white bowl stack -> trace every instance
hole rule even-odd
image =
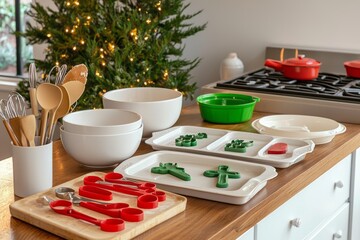
[[[272,115],[261,118],[254,121],[252,123],[253,128],[256,129],[259,133],[264,134],[283,137],[299,139],[306,140],[312,140],[316,144],[324,144],[329,142],[338,134],[340,134],[346,131],[346,127],[343,125],[331,119],[320,117],[315,116],[297,115],[287,115]]]
[[[100,168],[113,166],[130,157],[135,153],[139,146],[142,138],[143,130],[142,117],[137,113],[125,110],[117,109],[93,109],[74,112],[66,115],[63,119],[63,125],[60,129],[60,135],[62,143],[66,152],[81,164],[89,167]]]

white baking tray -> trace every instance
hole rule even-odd
[[[270,165],[279,168],[286,168],[300,161],[305,158],[306,154],[312,152],[315,146],[313,141],[270,136],[261,134],[238,131],[232,131],[217,129],[192,126],[178,126],[162,131],[153,133],[152,137],[146,140],[145,143],[150,144],[154,150],[170,150],[203,154],[230,158],[238,160],[248,161]],[[198,134],[199,133],[207,133],[208,137],[209,138],[197,140],[197,146],[189,147],[175,146],[175,139],[181,135],[194,134]],[[245,153],[232,152],[224,150],[225,144],[237,139],[248,141],[252,140],[254,144],[252,147],[248,147]],[[267,149],[272,145],[281,142],[288,144],[288,151],[284,154],[267,154]]]
[[[252,163],[219,157],[181,152],[169,151],[156,151],[146,154],[133,157],[122,162],[119,166],[114,169],[114,172],[121,173],[124,177],[143,181],[148,181],[156,183],[159,188],[185,195],[239,205],[247,202],[266,185],[267,181],[277,176],[276,168],[266,165]],[[229,167],[229,171],[239,172],[241,176],[239,179],[228,179],[229,186],[226,188],[220,188],[216,187],[217,178],[210,178],[203,175],[204,171],[209,170],[217,170],[218,165],[225,165]],[[184,168],[185,172],[191,176],[191,181],[185,181],[168,174],[161,174],[151,173],[151,168],[159,166],[160,163],[177,163],[178,167]]]

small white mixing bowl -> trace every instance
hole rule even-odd
[[[74,112],[70,113],[63,117],[63,122],[64,130],[68,132],[80,134],[95,135],[108,135],[124,133],[132,131],[138,129],[142,123],[142,119],[140,115],[134,112],[118,109],[93,109],[91,110],[86,110]]]
[[[142,124],[139,128],[130,132],[110,135],[93,135],[77,134],[65,131],[62,126],[60,129],[60,135],[62,143],[66,152],[81,164],[90,167],[103,168],[112,166],[130,157],[135,153],[139,146],[142,138],[143,127]]]

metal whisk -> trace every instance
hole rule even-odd
[[[32,112],[35,116],[38,116],[39,114],[38,105],[36,97],[36,89],[38,81],[35,63],[31,63],[29,67],[29,85],[28,92],[29,90],[30,101]]]
[[[27,106],[25,98],[20,94],[16,92],[11,92],[8,98],[7,105],[8,114],[10,118],[22,117],[26,115],[26,106]]]
[[[7,121],[10,117],[9,116],[7,105],[7,100],[3,99],[0,99],[0,116],[3,120]]]
[[[58,67],[58,72],[56,76],[55,83],[55,85],[61,85],[63,82],[63,80],[66,74],[67,69],[67,65],[65,64],[63,64],[59,69]]]
[[[3,123],[8,134],[13,144],[19,146],[20,144],[20,143],[13,130],[9,123],[10,115],[8,107],[8,101],[4,99],[1,99],[0,102],[0,116],[3,120]]]
[[[37,80],[38,82],[36,68],[35,63],[31,63],[29,67],[29,88],[36,88],[37,86]]]

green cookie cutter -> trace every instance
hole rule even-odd
[[[197,146],[197,139],[202,139],[207,138],[207,134],[205,133],[198,133],[196,136],[195,134],[179,135],[181,136],[175,139],[175,144],[176,146],[185,147],[190,147]]]
[[[196,138],[197,139],[204,139],[208,137],[206,133],[199,133],[195,136]]]
[[[229,171],[229,167],[226,165],[219,165],[218,168],[218,170],[206,170],[203,174],[204,176],[209,177],[216,177],[218,178],[217,182],[216,187],[221,188],[227,188],[228,186],[228,178],[237,179],[238,179],[241,177],[239,172],[237,172]]]
[[[163,174],[169,174],[185,181],[189,181],[191,180],[191,176],[187,173],[186,174],[185,169],[177,166],[177,163],[173,164],[174,163],[161,163],[160,162],[159,167],[152,167],[151,170],[152,173]]]
[[[246,151],[247,147],[249,147],[253,146],[253,141],[247,141],[236,139],[237,140],[232,140],[231,142],[226,144],[224,150],[227,151],[243,153],[247,152]]]

